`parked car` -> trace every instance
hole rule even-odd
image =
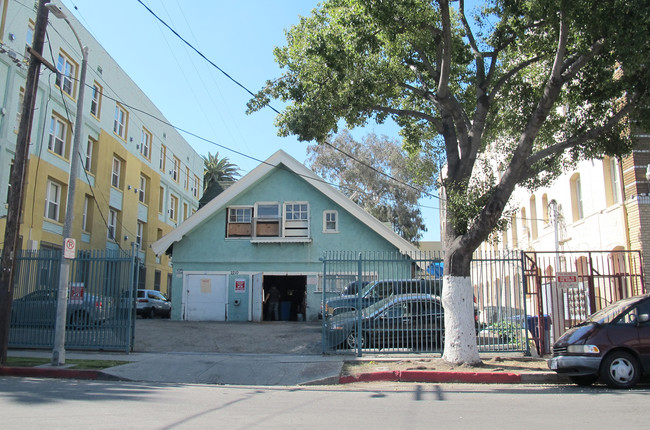
[[[337,314],[326,321],[328,348],[356,348],[360,342],[361,347],[375,347],[380,348],[387,347],[404,348],[411,347],[421,350],[432,350],[441,349],[443,345],[444,327],[444,311],[439,297],[428,294],[398,294],[378,301],[362,310],[361,332],[357,336],[357,327],[358,312],[353,311]]]
[[[158,291],[154,290],[138,289],[136,293],[136,315],[140,315],[144,318],[152,318],[156,316],[160,316],[164,318],[169,318],[171,314],[171,302],[165,295]]]
[[[341,293],[341,295],[354,295],[358,293],[359,287],[363,288],[369,284],[371,282],[367,281],[352,281],[344,287]]]
[[[635,385],[642,376],[650,374],[650,294],[624,299],[605,307],[563,334],[553,346],[553,356],[548,362],[549,368],[560,374],[568,375],[574,383],[585,386],[590,385],[600,379],[612,388],[629,388]]]
[[[54,289],[33,291],[20,298],[12,300],[11,325],[28,325],[51,326],[55,325],[58,296],[58,291]],[[111,316],[112,302],[110,298],[87,294],[74,298],[69,298],[66,310],[66,321],[72,328],[83,328],[103,323]]]
[[[364,308],[383,299],[394,295],[403,294],[425,294],[440,295],[442,288],[442,280],[409,279],[400,279],[396,280],[379,280],[371,282],[361,289],[361,308]],[[358,293],[350,295],[344,295],[330,299],[326,303],[323,314],[327,317],[350,311],[356,310],[359,299]]]

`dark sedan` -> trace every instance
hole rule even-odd
[[[362,348],[412,348],[425,351],[440,351],[443,345],[442,341],[444,333],[444,311],[439,297],[427,294],[403,294],[389,297],[362,309],[361,332],[357,334],[358,313],[355,311],[342,313],[329,318],[326,323],[327,331],[327,344],[330,349],[339,348],[356,348],[360,343]]]

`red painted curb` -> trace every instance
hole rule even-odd
[[[442,383],[450,382],[465,383],[521,383],[521,375],[513,373],[470,372],[453,372],[431,371],[414,371],[406,370],[404,371],[383,371],[344,376],[339,379],[339,383],[344,384],[348,383],[361,382],[394,381],[392,382],[419,382]]]
[[[0,376],[32,377],[51,378],[60,378],[77,379],[92,380],[101,379],[102,373],[98,371],[90,370],[59,369],[35,367],[20,367],[0,366]]]

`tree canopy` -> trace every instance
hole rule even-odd
[[[335,136],[325,145],[313,144],[308,147],[309,167],[320,176],[329,182],[335,184],[350,198],[382,222],[390,222],[391,226],[406,240],[417,243],[426,229],[418,201],[431,186],[431,175],[422,175],[423,172],[431,172],[433,166],[420,158],[412,158],[402,150],[399,142],[384,136],[380,137],[372,133],[366,136],[360,141],[355,140],[348,131],[344,130]]]
[[[289,103],[276,119],[280,135],[296,135],[300,140],[323,142],[344,123],[349,128],[391,119],[400,125],[404,148],[414,154],[427,146],[440,148],[445,153],[446,170],[440,181],[446,196],[446,220],[442,234],[446,276],[468,279],[472,254],[501,221],[507,202],[518,183],[534,187],[550,180],[581,159],[625,154],[634,146],[632,126],[647,129],[650,124],[649,101],[650,8],[645,0],[488,0],[469,12],[465,0],[328,0],[286,32],[287,44],[275,50],[276,60],[283,70],[279,79],[270,80],[249,104],[249,111],[259,110],[275,98]],[[462,345],[472,343],[471,307],[457,313],[459,303],[471,302],[471,284],[445,283],[446,358],[453,357]],[[478,356],[477,352],[453,360],[461,362],[472,361]]]
[[[219,158],[218,152],[213,155],[209,152],[207,156],[202,156],[204,163],[204,171],[203,194],[199,202],[199,207],[202,207],[223,191],[225,182],[235,182],[240,175],[239,169],[235,164],[231,163],[227,157]]]

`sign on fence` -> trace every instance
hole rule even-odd
[[[557,272],[556,280],[557,282],[557,286],[559,289],[563,289],[578,288],[578,272]]]

